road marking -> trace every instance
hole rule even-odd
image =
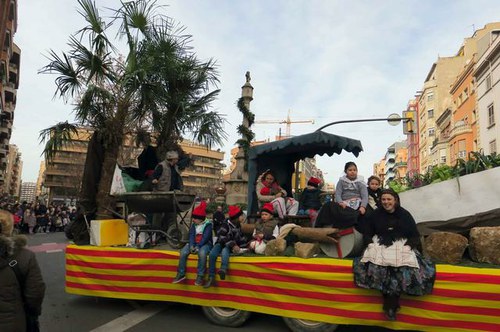
[[[63,250],[61,249],[55,249],[53,250],[47,250],[46,253],[50,253],[63,252]]]
[[[61,251],[65,249],[68,244],[66,243],[42,243],[44,244],[33,246],[28,246],[27,248],[32,251],[35,252],[59,252],[53,250],[57,250]]]
[[[91,330],[91,332],[121,332],[126,330],[157,314],[165,309],[164,305],[156,303],[152,304],[149,304],[139,309],[132,311],[127,314],[105,324],[95,329]]]
[[[43,243],[40,245],[55,245],[58,243],[54,242],[50,242],[52,243]]]

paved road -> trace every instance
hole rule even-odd
[[[289,331],[280,317],[267,315],[255,314],[241,327],[237,329],[212,325],[204,316],[200,307],[175,303],[144,301],[134,301],[89,297],[66,294],[64,288],[64,249],[67,243],[63,233],[29,235],[28,244],[31,250],[35,251],[47,286],[42,315],[40,319],[42,331],[59,332],[83,332],[90,331],[101,332],[128,331],[132,332],[155,331],[179,331],[188,332],[193,331],[216,332],[255,332],[259,331],[274,332],[282,332]],[[342,326],[336,331],[389,331],[381,328],[353,326]]]

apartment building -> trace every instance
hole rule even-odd
[[[383,178],[383,186],[387,186],[390,181],[396,179],[405,177],[407,172],[407,164],[408,156],[407,141],[400,141],[393,144],[388,148],[383,161],[384,165],[383,168],[385,172]]]
[[[93,131],[89,128],[79,128],[76,133],[71,133],[71,141],[65,145],[57,152],[53,158],[45,163],[45,170],[43,178],[43,185],[48,191],[48,201],[66,201],[66,199],[74,199],[78,196],[87,152],[88,144]]]
[[[222,182],[222,176],[224,153],[219,149],[213,150],[204,145],[198,144],[188,140],[184,140],[179,144],[185,152],[194,156],[194,164],[192,167],[185,170],[181,173],[184,183],[185,191],[189,193],[195,194],[200,197],[209,198],[214,196],[216,187],[219,187]]]
[[[21,153],[16,145],[9,145],[8,151],[7,164],[5,174],[4,193],[11,195],[9,196],[19,197],[20,191],[21,181],[22,167],[23,163],[21,157]]]
[[[470,151],[476,151],[479,149],[478,132],[478,120],[476,108],[477,101],[476,96],[475,82],[473,74],[477,58],[476,54],[472,59],[470,59],[451,87],[452,103],[453,107],[450,116],[449,141],[449,160],[448,165],[455,165],[458,159],[468,160]]]
[[[19,86],[19,72],[21,51],[17,45],[12,41],[17,28],[17,1],[13,0],[0,0],[0,45],[1,49],[0,54],[0,191],[7,192],[5,185],[5,181],[9,143],[12,131],[17,90]]]
[[[407,164],[407,170],[408,174],[412,175],[420,173],[419,150],[419,145],[418,122],[419,116],[418,107],[419,103],[418,103],[417,99],[411,99],[407,105],[406,112],[412,112],[416,115],[413,117],[415,122],[414,124],[413,133],[408,133],[407,136],[408,157]]]
[[[483,38],[482,42],[487,42],[487,46],[481,49],[478,55],[478,59],[475,70],[473,74],[477,87],[476,93],[477,95],[477,105],[476,107],[479,120],[479,135],[478,137],[479,143],[485,154],[498,153],[498,142],[500,142],[500,127],[496,125],[496,121],[500,119],[500,58],[500,29]]]
[[[451,165],[451,159],[457,160],[459,151],[461,155],[467,154],[467,147],[463,136],[457,139],[457,135],[461,130],[468,131],[467,126],[462,126],[460,119],[465,117],[464,113],[470,111],[473,99],[469,98],[475,84],[467,85],[467,69],[479,52],[483,52],[486,48],[484,38],[489,40],[492,32],[500,30],[500,22],[486,24],[484,28],[476,30],[472,36],[466,39],[454,57],[440,57],[432,66],[426,78],[419,101],[419,142],[420,172],[424,172],[432,166],[446,164]],[[467,119],[469,125],[473,120],[473,114]],[[470,150],[474,149],[474,140],[473,138]],[[478,139],[477,146],[481,145]],[[459,106],[463,109],[457,111]],[[452,140],[451,135],[455,135]],[[459,78],[464,75],[462,79]],[[472,124],[470,130],[472,131]]]
[[[45,163],[45,170],[43,173],[43,187],[48,189],[48,201],[60,201],[77,198],[81,184],[88,146],[93,131],[89,128],[80,128],[77,133],[72,135],[71,142],[64,146],[55,156],[51,161]],[[210,150],[206,146],[197,144],[190,141],[183,141],[180,145],[185,152],[194,156],[194,166],[185,170],[182,174],[186,192],[192,193],[204,197],[212,197],[214,194],[214,188],[221,183],[222,171],[222,162],[225,153],[218,150]],[[126,146],[131,146],[132,140],[127,140]],[[125,153],[128,158],[131,154]]]
[[[25,201],[29,203],[34,202],[35,202],[36,196],[36,182],[23,182],[21,185],[21,189],[19,198],[19,202],[23,202]]]

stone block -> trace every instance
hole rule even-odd
[[[442,263],[455,264],[460,262],[468,245],[468,241],[467,238],[459,234],[447,232],[437,232],[431,234],[425,239],[423,248],[424,250],[424,255],[430,258],[434,261]]]
[[[268,242],[267,241],[267,245],[265,249],[265,255],[268,256],[278,256],[283,255],[286,249],[286,241],[283,239],[275,239]]]
[[[295,254],[297,257],[306,258],[311,258],[315,256],[320,252],[320,248],[318,243],[308,243],[296,242],[294,248],[295,246]]]
[[[475,227],[471,229],[470,234],[470,239],[469,252],[472,260],[483,263],[500,264],[500,226],[495,227]]]

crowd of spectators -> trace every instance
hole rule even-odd
[[[30,234],[40,232],[53,232],[64,231],[65,226],[76,217],[76,207],[67,206],[65,203],[59,203],[51,202],[48,206],[40,202],[33,202],[29,203],[25,201],[21,203],[8,201],[4,201],[0,203],[0,209],[6,210],[10,212],[14,215],[14,219],[15,227],[19,233]]]

